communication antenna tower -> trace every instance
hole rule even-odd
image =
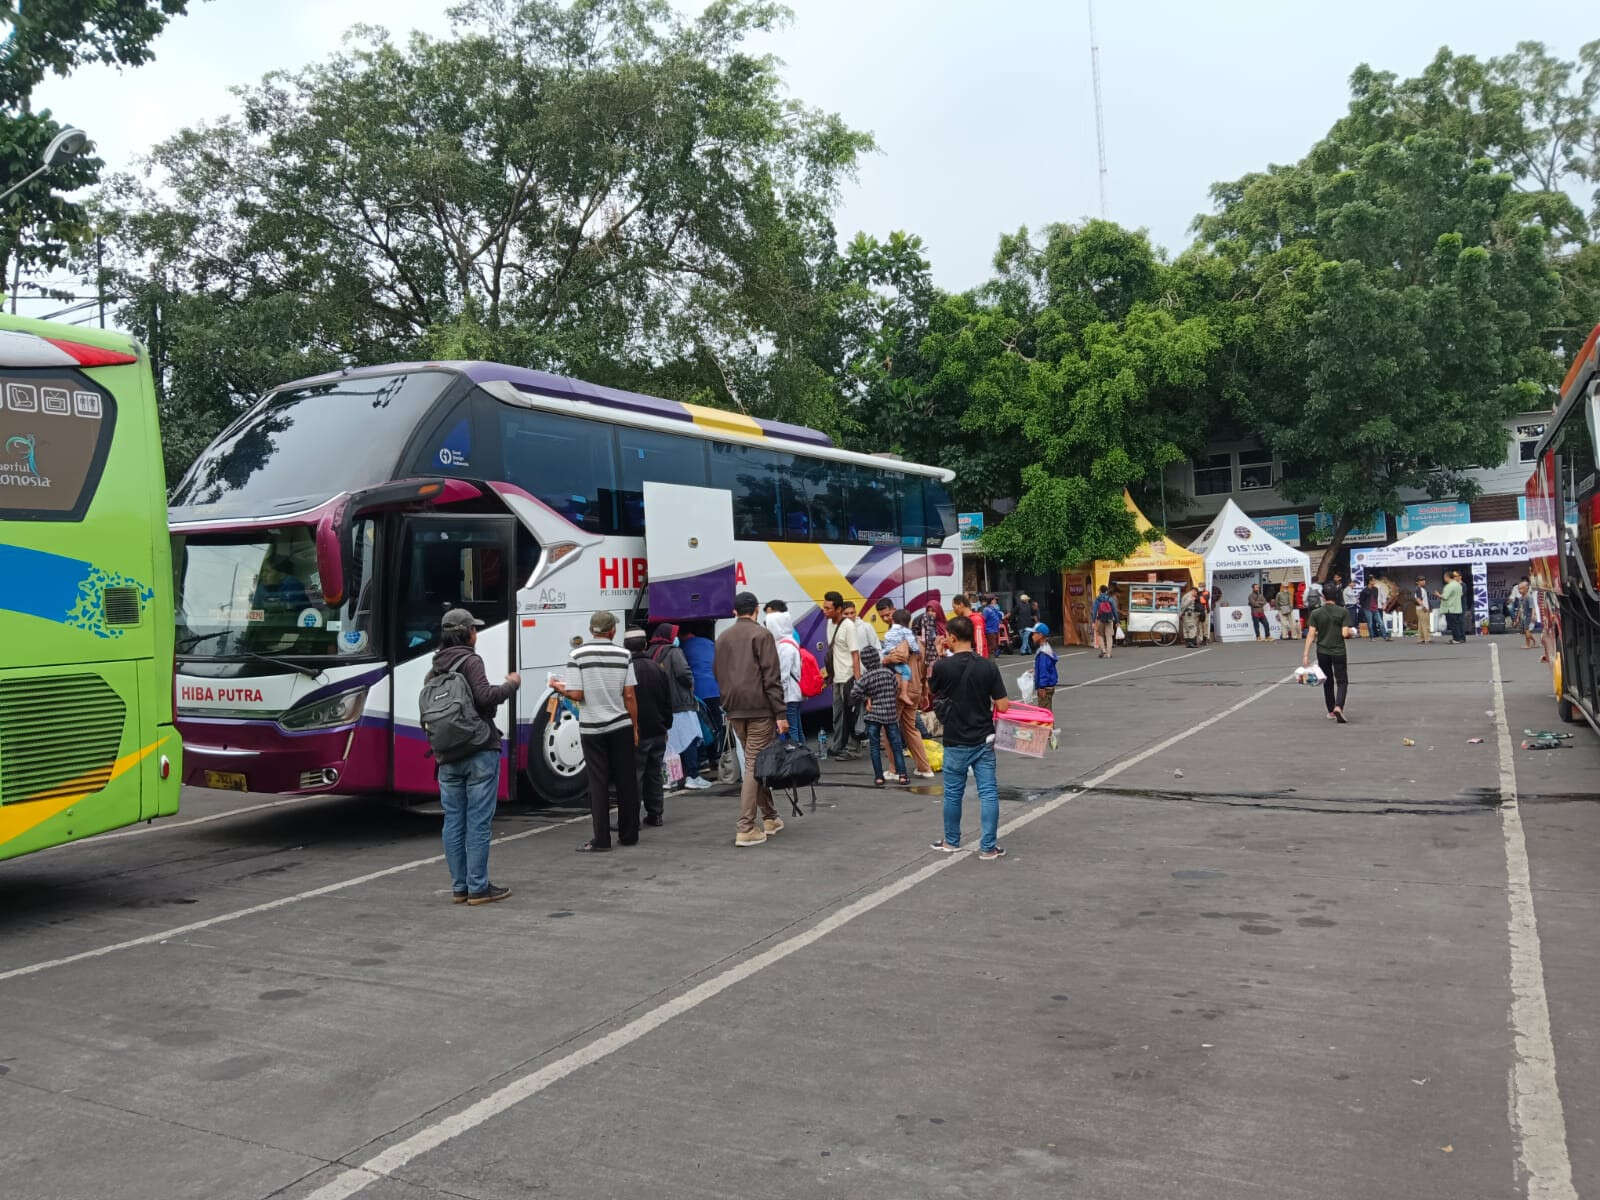
[[[1108,219],[1106,146],[1104,129],[1099,47],[1095,25],[1093,0],[1087,0],[1091,45],[1091,58],[1098,157],[1098,178],[1100,213],[1102,219]]]

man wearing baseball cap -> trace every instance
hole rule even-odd
[[[454,670],[466,679],[477,714],[483,718],[483,734],[465,755],[437,765],[437,776],[444,813],[443,838],[446,862],[452,878],[452,900],[476,906],[497,901],[511,894],[509,888],[491,884],[487,872],[492,819],[496,808],[501,757],[501,733],[493,722],[496,710],[516,692],[521,678],[515,671],[508,674],[502,685],[490,685],[483,660],[475,651],[477,630],[485,624],[466,609],[457,608],[447,611],[441,620],[441,648],[433,657],[432,672],[436,676]]]
[[[1057,656],[1049,640],[1049,627],[1041,622],[1026,630],[1027,637],[1035,651],[1035,660],[1033,670],[1037,705],[1053,712],[1053,695],[1058,683]]]

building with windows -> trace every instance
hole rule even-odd
[[[1193,461],[1169,467],[1164,480],[1168,491],[1184,499],[1182,515],[1173,514],[1170,522],[1173,539],[1185,544],[1204,530],[1227,500],[1232,500],[1273,535],[1290,544],[1309,550],[1328,541],[1335,518],[1313,503],[1291,504],[1278,491],[1283,466],[1254,434],[1226,432],[1214,438],[1204,454]],[[1506,456],[1499,466],[1469,472],[1482,491],[1470,504],[1449,500],[1433,501],[1420,491],[1403,496],[1407,508],[1398,516],[1379,518],[1368,527],[1351,530],[1345,545],[1380,546],[1430,525],[1516,519],[1522,516],[1523,486],[1533,467],[1535,447],[1551,415],[1548,410],[1521,413],[1506,420]],[[1341,554],[1341,567],[1349,560]]]

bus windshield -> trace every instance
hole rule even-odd
[[[286,526],[210,536],[190,535],[182,540],[177,593],[177,652],[184,657],[223,658],[256,655],[324,656],[365,654],[369,648],[372,598],[369,585],[374,547],[374,521],[357,521],[350,596],[344,607],[326,604],[318,571],[314,529],[309,526]]]
[[[173,492],[172,507],[208,506],[207,516],[260,515],[309,507],[338,493],[375,485],[393,478],[402,449],[427,410],[453,379],[444,371],[418,371],[342,379],[275,393],[251,412],[201,456]]]

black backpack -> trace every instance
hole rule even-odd
[[[757,780],[773,791],[782,791],[788,794],[794,815],[804,815],[798,800],[798,789],[803,786],[811,787],[813,812],[816,804],[814,785],[821,773],[818,761],[811,751],[784,738],[779,739],[759,752],[756,758],[754,772]]]
[[[419,713],[432,755],[438,763],[447,764],[467,757],[484,738],[486,720],[477,712],[470,684],[459,668],[463,660],[459,659],[443,672],[429,672],[419,694]]]

